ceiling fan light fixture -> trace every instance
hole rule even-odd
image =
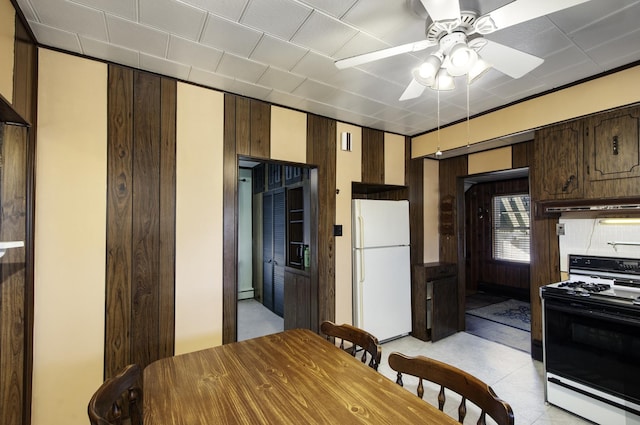
[[[491,69],[491,65],[480,57],[479,56],[475,62],[468,72],[468,79],[467,81],[469,85],[478,80],[482,76],[490,69]]]
[[[440,91],[446,91],[455,89],[455,83],[453,78],[448,72],[446,68],[441,68],[438,72],[431,87],[432,89]]]
[[[442,64],[444,58],[441,52],[438,51],[428,56],[424,63],[422,63],[418,69],[418,74],[420,78],[426,81],[434,79],[436,75]]]
[[[466,74],[474,65],[477,60],[478,55],[476,51],[468,47],[466,43],[460,43],[452,47],[449,56],[450,65],[448,69],[449,73],[453,76],[461,76]]]

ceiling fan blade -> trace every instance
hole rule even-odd
[[[531,71],[544,62],[543,59],[504,45],[485,39],[486,44],[477,51],[484,60],[490,64],[499,71],[513,78],[519,78]]]
[[[485,15],[478,18],[475,24],[476,31],[481,34],[485,34],[543,16],[586,2],[591,0],[516,0]]]
[[[432,20],[435,21],[458,19],[460,18],[460,8],[458,0],[421,0],[421,1]]]
[[[410,83],[403,93],[399,99],[401,101],[407,100],[419,97],[424,91],[426,87],[419,83],[414,77]]]
[[[385,49],[375,51],[335,61],[336,68],[343,69],[360,65],[382,59],[400,54],[414,52],[423,50],[436,44],[435,43],[425,39],[420,41],[410,43]]]

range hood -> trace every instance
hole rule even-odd
[[[560,214],[566,212],[601,212],[622,213],[626,212],[633,213],[640,213],[640,199],[635,198],[633,199],[605,199],[585,200],[559,201],[539,201],[536,206],[538,212],[544,215]]]

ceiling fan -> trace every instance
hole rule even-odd
[[[421,51],[435,46],[424,63],[412,71],[412,80],[400,98],[406,100],[419,97],[427,87],[437,90],[450,90],[455,88],[454,77],[466,75],[469,85],[492,67],[513,78],[519,78],[531,71],[542,63],[543,59],[487,39],[482,36],[505,28],[583,3],[590,0],[515,0],[480,17],[475,11],[461,11],[459,2],[455,0],[420,0],[429,15],[426,24],[426,39],[398,46],[375,51],[335,61],[335,65],[340,69],[356,66],[401,54]]]

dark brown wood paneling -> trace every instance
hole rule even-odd
[[[16,14],[15,27],[13,85],[13,103],[11,109],[22,118],[14,121],[28,123],[32,126],[28,129],[10,128],[9,133],[26,133],[26,164],[17,158],[14,167],[20,164],[24,164],[24,176],[17,179],[24,180],[25,187],[24,210],[25,217],[24,254],[24,302],[20,309],[23,318],[17,323],[0,320],[2,333],[7,326],[12,328],[11,332],[23,332],[23,347],[21,353],[23,357],[20,362],[21,373],[3,363],[1,369],[4,376],[15,377],[22,390],[18,398],[12,398],[8,408],[3,394],[0,398],[0,423],[10,425],[31,423],[33,352],[34,294],[34,254],[35,188],[35,170],[37,107],[37,48],[34,40],[21,19]],[[3,153],[4,164],[15,162],[13,158],[8,157]],[[13,414],[20,405],[20,415],[9,420],[8,416]],[[3,176],[4,183],[7,176]]]
[[[175,133],[176,83],[172,80],[110,64],[108,91],[107,242],[105,358],[105,377],[111,376],[127,364],[135,362],[143,367],[160,358],[172,355],[174,350],[175,234]]]
[[[362,128],[362,182],[366,183],[381,184],[385,184],[384,167],[384,131],[367,128]]]
[[[237,177],[238,167],[236,150],[238,146],[237,138],[239,134],[244,134],[236,127],[245,126],[244,122],[240,123],[237,118],[238,102],[242,98],[229,94],[224,94],[224,111],[223,184],[223,329],[222,344],[237,341],[237,220],[236,214],[237,204]],[[248,143],[245,148],[248,152],[249,147]]]
[[[160,163],[160,218],[159,241],[160,245],[159,286],[159,357],[173,356],[175,345],[175,310],[174,306],[175,294],[175,241],[176,175],[176,117],[177,85],[175,80],[164,78],[161,81],[161,140]]]
[[[533,163],[534,153],[534,145],[532,140],[527,142],[519,143],[512,146],[512,168],[518,168],[529,167]]]
[[[270,133],[271,111],[271,105],[267,103],[257,100],[251,100],[250,108],[251,114],[251,123],[250,121],[251,134],[250,138],[251,142],[251,156],[259,158],[270,158]]]
[[[439,181],[440,201],[441,223],[439,261],[458,263],[457,240],[457,204],[456,200],[458,188],[458,177],[465,176],[468,174],[468,162],[466,156],[460,156],[439,161]],[[452,226],[451,230],[446,232],[441,231],[443,226]]]
[[[242,155],[251,156],[251,100],[244,97],[229,95],[225,95],[225,97],[232,96],[235,98],[235,109],[234,114],[235,124],[235,142],[234,155]],[[225,114],[227,108],[225,106]]]
[[[133,186],[132,146],[133,140],[133,70],[117,66],[109,66],[108,85],[107,187],[106,284],[105,347],[105,378],[115,375],[123,366],[130,363],[131,345],[129,335],[130,330],[132,301],[131,294],[132,223],[133,219],[132,208]]]
[[[319,207],[317,211],[318,221],[318,234],[317,241],[311,240],[311,247],[317,254],[317,266],[313,261],[310,273],[312,280],[312,290],[314,290],[314,279],[317,279],[318,307],[317,323],[327,320],[335,321],[335,238],[333,234],[333,226],[335,222],[336,200],[336,121],[310,114],[307,120],[307,162],[311,164],[317,164],[317,198]]]
[[[29,375],[31,356],[24,351],[29,345],[26,338],[30,335],[28,328],[32,323],[26,323],[25,306],[29,304],[27,291],[30,285],[27,281],[25,248],[8,249],[0,262],[0,325],[0,368],[2,375],[0,382],[0,423],[8,425],[20,425],[28,415],[30,400],[25,400],[24,396],[25,392],[30,393],[30,382],[26,379]],[[28,130],[24,127],[0,124],[0,153],[4,164],[0,169],[0,201],[2,213],[0,217],[0,241],[25,241],[27,222],[27,184]]]

